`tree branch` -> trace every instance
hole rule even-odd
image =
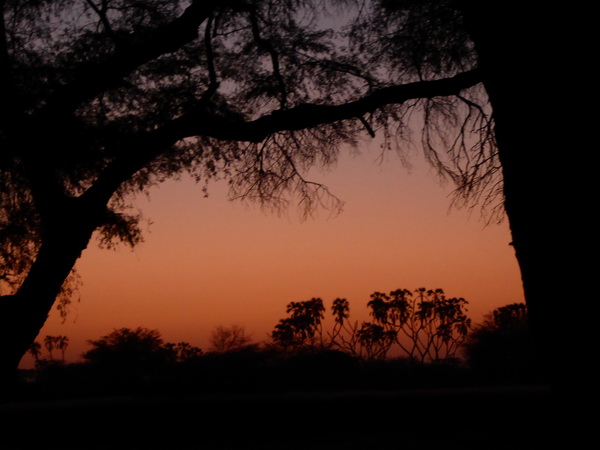
[[[96,201],[107,202],[120,185],[144,167],[153,159],[181,139],[194,136],[204,136],[229,141],[260,142],[276,132],[306,129],[338,121],[359,118],[363,115],[390,104],[401,104],[412,99],[454,95],[480,82],[479,71],[475,69],[446,79],[418,82],[384,88],[375,91],[356,101],[338,105],[303,104],[287,110],[278,110],[253,121],[235,121],[207,111],[204,107],[199,107],[153,131],[130,138],[123,147],[128,149],[127,153],[122,153],[107,167],[94,184],[83,196],[90,198],[96,197]]]
[[[287,110],[278,110],[250,122],[234,121],[208,112],[204,109],[192,110],[162,127],[160,134],[171,135],[170,140],[176,141],[185,137],[198,136],[206,136],[226,140],[257,142],[264,140],[267,136],[276,132],[307,129],[343,120],[355,119],[388,105],[401,104],[414,99],[456,95],[480,82],[480,75],[477,68],[449,78],[431,81],[416,82],[379,89],[358,100],[338,105],[302,104]]]
[[[115,44],[119,44],[119,39],[117,39],[106,14],[106,4],[107,3],[103,2],[102,8],[98,7],[92,0],[84,0],[94,11],[98,16],[105,30],[111,37],[115,43]]]
[[[275,49],[268,40],[261,37],[260,33],[260,29],[256,15],[256,10],[251,10],[249,15],[253,36],[258,46],[266,51],[270,56],[274,75],[277,81],[280,93],[280,106],[283,111],[287,106],[287,94],[283,77],[281,73],[279,55]]]
[[[12,65],[9,53],[4,16],[5,1],[0,1],[0,118],[4,121],[7,119],[11,120],[15,113],[22,112],[15,107],[17,95],[14,86],[12,70]]]
[[[182,15],[166,25],[157,28],[141,41],[133,43],[123,44],[116,49],[112,56],[101,62],[82,66],[72,81],[53,92],[48,101],[43,111],[43,115],[51,115],[70,112],[82,102],[95,96],[118,84],[123,78],[142,65],[162,55],[174,52],[198,37],[198,28],[209,16],[216,7],[236,5],[236,0],[223,1],[211,0],[200,1],[196,0],[187,8]]]

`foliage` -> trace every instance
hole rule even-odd
[[[111,367],[131,367],[146,368],[194,358],[202,353],[200,349],[185,342],[181,342],[176,344],[164,342],[158,330],[153,330],[142,327],[134,329],[125,328],[117,329],[97,340],[88,341],[92,347],[81,356],[88,362],[95,365]]]
[[[424,288],[418,288],[413,292],[403,289],[392,291],[389,295],[377,292],[371,295],[371,299],[368,304],[375,324],[381,327],[381,333],[387,332],[409,358],[424,361],[436,361],[445,359],[454,358],[466,336],[471,322],[465,312],[466,300],[462,298],[446,298],[442,289],[428,290]]]
[[[50,361],[54,361],[53,350],[61,350],[61,359],[64,363],[65,357],[65,353],[69,343],[69,337],[61,335],[56,336],[46,335],[43,341],[44,343],[44,347],[48,353],[48,357]],[[35,340],[27,351],[35,358],[36,363],[40,362],[40,358],[42,354],[42,345]]]
[[[274,342],[284,348],[289,349],[304,347],[315,348],[320,348],[324,346],[321,322],[324,317],[325,308],[322,299],[313,297],[310,301],[292,302],[287,305],[286,312],[291,316],[281,320],[275,327],[271,335]]]
[[[431,361],[452,360],[460,349],[469,329],[471,321],[466,314],[466,300],[462,298],[446,298],[442,289],[430,290],[419,288],[413,292],[403,289],[399,289],[386,294],[375,292],[368,303],[373,322],[364,322],[359,326],[358,322],[350,323],[349,301],[339,298],[334,300],[331,308],[334,319],[332,330],[325,333],[322,325],[325,309],[322,299],[318,298],[303,302],[291,302],[286,310],[291,316],[281,320],[275,327],[271,335],[274,343],[286,349],[302,348],[339,349],[359,358],[369,360],[385,358],[395,344],[406,358],[422,362]]]
[[[495,161],[483,96],[473,87],[480,82],[471,45],[462,28],[460,14],[451,1],[428,1],[424,3],[367,2],[359,9],[353,2],[277,0],[175,1],[150,0],[64,1],[0,2],[0,147],[0,284],[11,293],[2,301],[19,312],[19,323],[5,332],[15,341],[2,359],[16,361],[31,344],[48,312],[32,310],[51,307],[62,289],[67,296],[74,286],[64,282],[95,231],[103,247],[122,242],[133,246],[142,239],[141,214],[131,208],[131,197],[166,179],[188,173],[202,182],[221,176],[228,179],[232,197],[254,200],[276,209],[296,200],[305,214],[322,205],[338,210],[341,204],[325,187],[304,178],[310,167],[334,164],[341,144],[355,145],[363,135],[381,131],[390,145],[394,123],[403,137],[413,111],[421,113],[427,147],[432,148],[431,133],[453,124],[448,142],[452,142],[449,161],[430,157],[442,172],[451,174],[448,164],[474,152],[477,171]],[[338,28],[322,18],[337,6],[343,20]],[[64,298],[58,303],[63,313],[69,304]],[[466,135],[475,135],[475,145],[467,144]],[[383,20],[384,30],[372,26]],[[469,172],[458,166],[459,176]]]
[[[537,346],[529,328],[527,318],[527,306],[522,303],[514,303],[496,309],[486,316],[485,320],[474,327],[465,343],[465,354],[468,364],[475,370],[490,378],[508,380],[528,381],[541,375],[541,368]]]
[[[114,330],[109,334],[104,336],[97,340],[90,340],[89,344],[93,347],[82,355],[85,360],[93,364],[108,365],[122,365],[151,364],[171,360],[173,357],[173,352],[166,348],[158,330],[152,330],[141,327],[135,329],[123,328]]]
[[[119,242],[134,246],[142,239],[142,215],[131,206],[134,196],[165,180],[187,173],[205,183],[218,177],[227,179],[233,198],[249,199],[277,210],[294,201],[305,216],[321,205],[338,212],[342,203],[326,187],[305,178],[311,168],[334,164],[342,146],[358,144],[366,135],[384,137],[383,150],[408,148],[416,133],[427,158],[440,174],[455,181],[462,199],[479,201],[493,210],[498,200],[509,206],[516,253],[522,268],[527,300],[542,303],[548,290],[543,283],[548,245],[536,232],[548,223],[545,217],[550,205],[540,203],[539,190],[557,184],[539,166],[540,133],[523,133],[532,119],[550,119],[548,110],[533,116],[517,106],[523,98],[539,99],[548,92],[526,78],[540,72],[539,42],[525,32],[533,22],[544,24],[548,36],[553,21],[540,19],[528,9],[515,14],[501,2],[440,0],[408,1],[282,0],[164,1],[90,0],[24,1],[0,1],[0,280],[2,313],[11,319],[0,330],[4,342],[0,362],[13,369],[34,340],[62,289],[67,296],[74,286],[64,282],[93,235],[107,248]],[[424,345],[406,349],[416,358],[435,359],[453,351],[451,344],[463,325],[445,324],[435,308],[418,312],[433,324],[428,328],[386,316],[352,333],[374,358],[385,353],[390,333],[430,333]],[[310,323],[282,325],[291,342],[312,341],[320,332]],[[502,28],[488,27],[485,3],[501,16]],[[544,332],[550,330],[547,307],[529,309],[541,315]],[[504,131],[503,150],[496,145],[495,122]],[[502,173],[511,183],[502,183],[498,151],[504,151]],[[69,305],[63,297],[58,304],[63,313]],[[325,20],[332,11],[338,20]],[[510,29],[501,41],[496,35]]]
[[[178,362],[182,362],[192,360],[198,357],[204,353],[199,347],[193,346],[187,342],[181,342],[175,343],[168,343],[164,344],[165,348],[174,354],[175,360]]]
[[[383,88],[450,77],[474,68],[474,52],[462,26],[460,15],[449,1],[415,3],[369,2],[357,9],[352,2],[245,0],[195,2],[148,0],[143,2],[62,0],[57,2],[3,2],[2,40],[3,113],[2,144],[5,153],[0,163],[1,210],[0,221],[0,255],[3,265],[2,280],[16,287],[28,270],[53,223],[68,219],[72,198],[87,206],[105,208],[94,224],[105,246],[121,241],[134,246],[141,239],[140,214],[130,207],[128,196],[185,171],[204,181],[216,176],[229,178],[233,197],[252,199],[278,209],[295,197],[306,213],[318,205],[341,206],[325,187],[303,178],[309,167],[334,163],[341,143],[355,144],[362,134],[382,131],[389,143],[393,142],[391,123],[406,137],[409,111],[422,112],[427,148],[434,149],[432,136],[446,125],[455,125],[447,141],[457,143],[448,161],[430,152],[430,160],[446,173],[452,173],[450,162],[458,162],[460,152],[482,153],[485,164],[472,164],[480,171],[496,160],[484,148],[493,148],[486,114],[476,102],[486,103],[476,89],[454,96],[477,83],[475,78],[437,97],[424,91],[399,98]],[[339,12],[341,28],[323,18]],[[471,147],[461,138],[471,134],[481,136]],[[323,108],[319,105],[338,105],[350,104],[346,111]],[[452,175],[465,177],[468,172],[462,167]],[[59,212],[52,222],[47,211]],[[353,103],[362,97],[370,102]]]
[[[34,358],[36,362],[40,359],[41,353],[41,348],[42,348],[40,343],[36,341],[34,341],[27,352]]]

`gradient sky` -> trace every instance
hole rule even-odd
[[[80,302],[74,303],[65,322],[55,310],[38,337],[39,342],[46,335],[67,335],[70,341],[66,359],[75,362],[88,347],[87,340],[99,338],[116,328],[141,326],[160,330],[166,342],[186,341],[207,350],[210,333],[217,326],[242,325],[255,341],[264,341],[279,319],[285,317],[285,307],[290,302],[322,297],[328,307],[336,297],[346,297],[350,301],[351,319],[367,320],[366,304],[374,290],[386,292],[399,288],[442,288],[448,296],[460,296],[469,301],[469,316],[476,322],[493,309],[510,303],[523,301],[520,277],[506,221],[486,225],[479,211],[450,209],[452,184],[440,184],[434,172],[416,156],[411,159],[412,169],[407,170],[395,153],[389,153],[383,164],[378,164],[379,146],[373,143],[361,147],[359,155],[343,154],[337,166],[326,171],[313,171],[311,178],[327,185],[345,204],[343,212],[332,218],[325,210],[302,222],[294,206],[282,215],[261,211],[259,206],[228,200],[225,183],[209,184],[209,197],[204,199],[202,189],[191,180],[169,181],[151,191],[149,197],[138,197],[134,203],[152,223],[145,235],[145,241],[133,250],[122,246],[114,250],[99,250],[94,241],[84,253],[77,266],[81,277]],[[20,367],[31,367],[31,357],[25,357]]]

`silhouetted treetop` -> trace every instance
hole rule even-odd
[[[352,143],[365,131],[372,133],[399,118],[423,100],[456,94],[480,82],[464,32],[458,34],[457,12],[435,2],[389,9],[392,4],[373,5],[359,13],[348,2],[335,6],[309,1],[232,1],[177,2],[67,1],[55,2],[4,2],[4,17],[3,152],[2,164],[3,212],[3,255],[7,276],[23,273],[36,255],[42,233],[70,208],[64,200],[77,197],[90,209],[109,203],[96,220],[105,244],[117,239],[133,245],[141,239],[137,215],[128,212],[125,193],[144,189],[184,170],[202,178],[229,173],[233,194],[278,205],[290,188],[310,211],[319,201],[335,201],[322,186],[306,181],[303,174],[309,166],[332,163],[339,143]],[[470,108],[471,104],[457,97],[439,104],[420,104],[431,121],[439,106],[447,116],[458,103]],[[347,29],[329,28],[334,21],[325,17],[327,7],[343,13]],[[393,39],[374,28],[382,19],[386,30],[395,30]],[[386,104],[402,105],[412,100],[405,108],[385,109]],[[20,223],[18,229],[8,229],[8,223]]]
[[[159,331],[139,327],[136,329],[122,328],[113,330],[112,332],[96,340],[88,341],[92,348],[82,355],[85,360],[92,363],[117,366],[124,365],[150,364],[163,361],[167,361],[171,359],[173,355],[172,349],[166,347]]]
[[[158,330],[139,327],[134,329],[126,328],[116,329],[99,339],[88,341],[92,348],[82,355],[85,361],[94,364],[101,365],[105,367],[139,367],[184,361],[198,357],[202,354],[202,350],[185,342],[172,343],[164,342]]]
[[[412,291],[405,289],[397,289],[387,294],[380,292],[374,292],[367,304],[373,322],[350,321],[350,308],[347,299],[337,298],[332,302],[331,311],[334,318],[334,323],[329,332],[324,330],[325,307],[322,299],[316,298],[301,302],[290,302],[287,306],[288,317],[280,320],[271,333],[271,337],[275,345],[287,350],[307,349],[312,350],[326,350],[335,349],[365,360],[385,359],[392,347],[396,346],[401,355],[413,361],[425,362],[451,360],[456,357],[468,333],[471,323],[467,315],[467,301],[462,298],[447,298],[442,289],[431,289],[419,288]]]

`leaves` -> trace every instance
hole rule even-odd
[[[467,301],[462,298],[447,298],[441,289],[430,290],[420,288],[413,291],[405,289],[397,289],[387,294],[378,291],[373,293],[368,304],[373,322],[363,322],[360,326],[349,322],[349,303],[346,299],[338,298],[333,301],[331,309],[335,324],[330,332],[323,333],[323,323],[325,307],[322,300],[318,298],[302,302],[290,302],[286,310],[290,317],[280,320],[271,335],[274,343],[286,349],[311,348],[331,349],[336,348],[367,360],[385,358],[395,344],[404,356],[423,362],[438,361],[454,358],[461,346],[470,328],[471,321],[466,314]]]
[[[275,343],[285,348],[297,348],[305,346],[311,347],[316,345],[315,336],[322,345],[321,322],[324,317],[325,308],[322,299],[318,298],[312,298],[311,300],[299,302],[292,302],[287,305],[287,313],[292,315],[279,321],[271,335],[272,338]]]

